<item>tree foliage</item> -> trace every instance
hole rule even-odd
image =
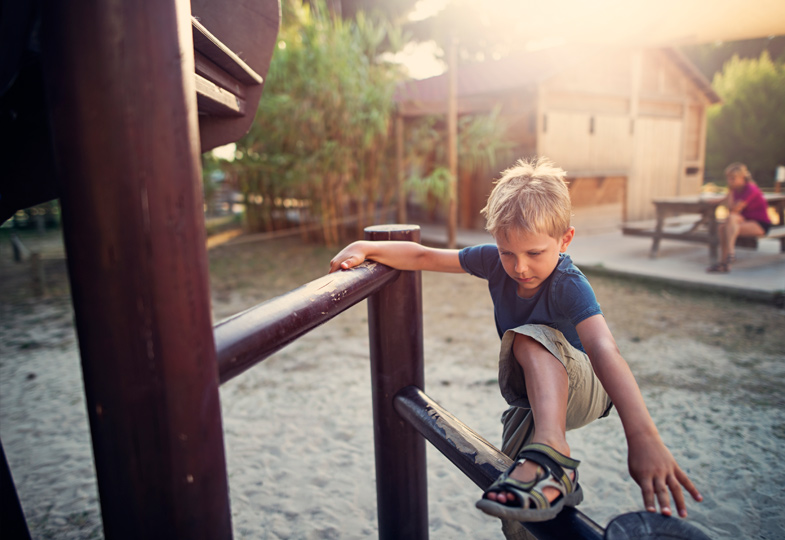
[[[253,230],[268,230],[275,227],[272,217],[277,207],[307,207],[309,215],[323,224],[324,240],[330,245],[339,243],[339,218],[353,212],[361,212],[373,206],[377,199],[393,105],[393,92],[400,73],[396,66],[379,61],[378,47],[383,43],[401,43],[401,34],[385,22],[365,17],[360,11],[352,22],[331,16],[322,1],[312,7],[295,0],[283,4],[283,23],[255,121],[250,131],[237,145],[237,158],[233,167],[247,200],[249,227]],[[359,202],[352,207],[351,199]]]
[[[399,65],[384,62],[382,53],[403,44],[401,31],[383,19],[370,17],[359,11],[350,21],[333,15],[321,0],[309,4],[296,0],[283,1],[283,23],[255,120],[248,134],[237,142],[236,159],[226,169],[245,196],[246,226],[250,231],[267,231],[290,225],[293,218],[305,225],[320,225],[321,238],[329,245],[339,244],[347,217],[355,221],[358,230],[375,221],[378,209],[386,209],[398,194],[392,122],[395,87],[404,75]],[[444,189],[452,178],[446,168],[446,136],[442,118],[430,118],[408,126],[405,139],[407,187],[418,197],[437,204],[443,202]],[[459,119],[459,170],[477,172],[494,165],[496,158],[505,147],[503,123],[497,111],[490,115]]]
[[[712,85],[724,102],[710,109],[708,115],[707,150],[706,167],[708,176],[721,178],[723,169],[729,162],[740,161],[746,163],[756,180],[763,185],[771,185],[776,165],[785,165],[785,61],[774,62],[765,50],[758,59],[741,59],[736,55],[724,65],[722,72],[715,76]]]
[[[340,4],[342,18],[354,18],[359,13],[380,13],[388,20],[394,21],[398,22],[404,20],[406,14],[411,11],[418,0],[330,0],[332,5]]]
[[[684,53],[709,80],[713,79],[716,73],[720,73],[725,63],[735,56],[744,59],[757,59],[766,50],[775,62],[785,61],[785,35],[733,41],[705,43],[684,46],[680,48]]]
[[[448,201],[450,183],[453,179],[447,166],[447,151],[444,118],[439,116],[426,116],[412,122],[407,134],[407,189],[413,193],[415,201],[423,205],[430,211],[434,211],[437,205]],[[482,174],[499,168],[499,164],[508,162],[511,158],[512,143],[505,137],[508,127],[501,114],[501,110],[497,107],[488,114],[468,115],[461,116],[458,121],[458,176],[462,178],[473,175]]]

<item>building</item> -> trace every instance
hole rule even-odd
[[[592,46],[580,48],[553,48],[493,62],[459,64],[457,88],[458,115],[481,114],[499,106],[509,124],[508,133],[518,156],[545,155],[568,171],[576,219],[595,226],[616,226],[625,221],[653,218],[652,198],[697,193],[701,190],[705,157],[706,107],[721,101],[706,79],[683,54],[672,48],[640,49]],[[447,114],[448,73],[432,78],[408,82],[399,87],[395,97],[398,113],[404,120],[428,114]],[[499,171],[490,171],[486,174],[458,180],[459,227],[482,228],[479,212]]]

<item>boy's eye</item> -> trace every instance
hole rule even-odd
[[[541,254],[543,252],[538,251],[536,252],[528,252],[528,255],[533,256],[537,256]]]

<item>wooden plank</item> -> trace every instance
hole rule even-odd
[[[245,84],[262,84],[263,77],[250,68],[241,58],[219,40],[202,25],[196,18],[192,17],[192,22],[194,49],[198,51],[217,65],[226,72],[239,81]]]
[[[674,232],[663,232],[658,236],[662,239],[668,239],[685,241],[689,242],[708,243],[709,239],[708,234],[689,234]],[[622,229],[624,235],[632,236],[651,237],[657,236],[654,230],[647,229],[645,230],[641,229],[627,228],[626,227]]]
[[[197,94],[197,101],[199,113],[216,116],[230,116],[241,117],[246,113],[245,101],[237,96],[202,77],[195,74],[195,83]]]
[[[194,38],[195,48],[217,66],[224,68],[221,57],[232,59],[227,69],[235,69],[232,64],[240,65],[242,73],[237,73],[238,83],[244,87],[245,95],[241,97],[247,102],[243,115],[220,116],[203,114],[199,116],[199,133],[202,152],[237,140],[247,133],[254,119],[272,57],[278,37],[281,13],[279,0],[234,0],[228,3],[211,0],[191,0],[191,13],[196,20],[214,39],[233,54],[228,56],[225,50],[216,50],[216,44],[192,22],[192,31],[198,33]],[[254,83],[245,84],[243,77],[249,74],[243,64],[262,79],[261,84],[253,77]],[[205,73],[199,73],[202,77],[211,80]],[[224,89],[234,92],[228,85]],[[223,86],[218,80],[213,83]]]
[[[222,88],[241,98],[246,98],[245,86],[241,84],[219,66],[198,51],[194,51],[195,67],[195,73]]]

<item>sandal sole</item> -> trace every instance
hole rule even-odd
[[[583,499],[583,493],[580,485],[577,485],[575,491],[561,498],[557,503],[550,507],[545,509],[527,509],[509,506],[487,499],[481,499],[476,503],[476,507],[485,513],[492,516],[500,518],[523,522],[538,522],[550,520],[554,518],[566,507],[576,507]]]

